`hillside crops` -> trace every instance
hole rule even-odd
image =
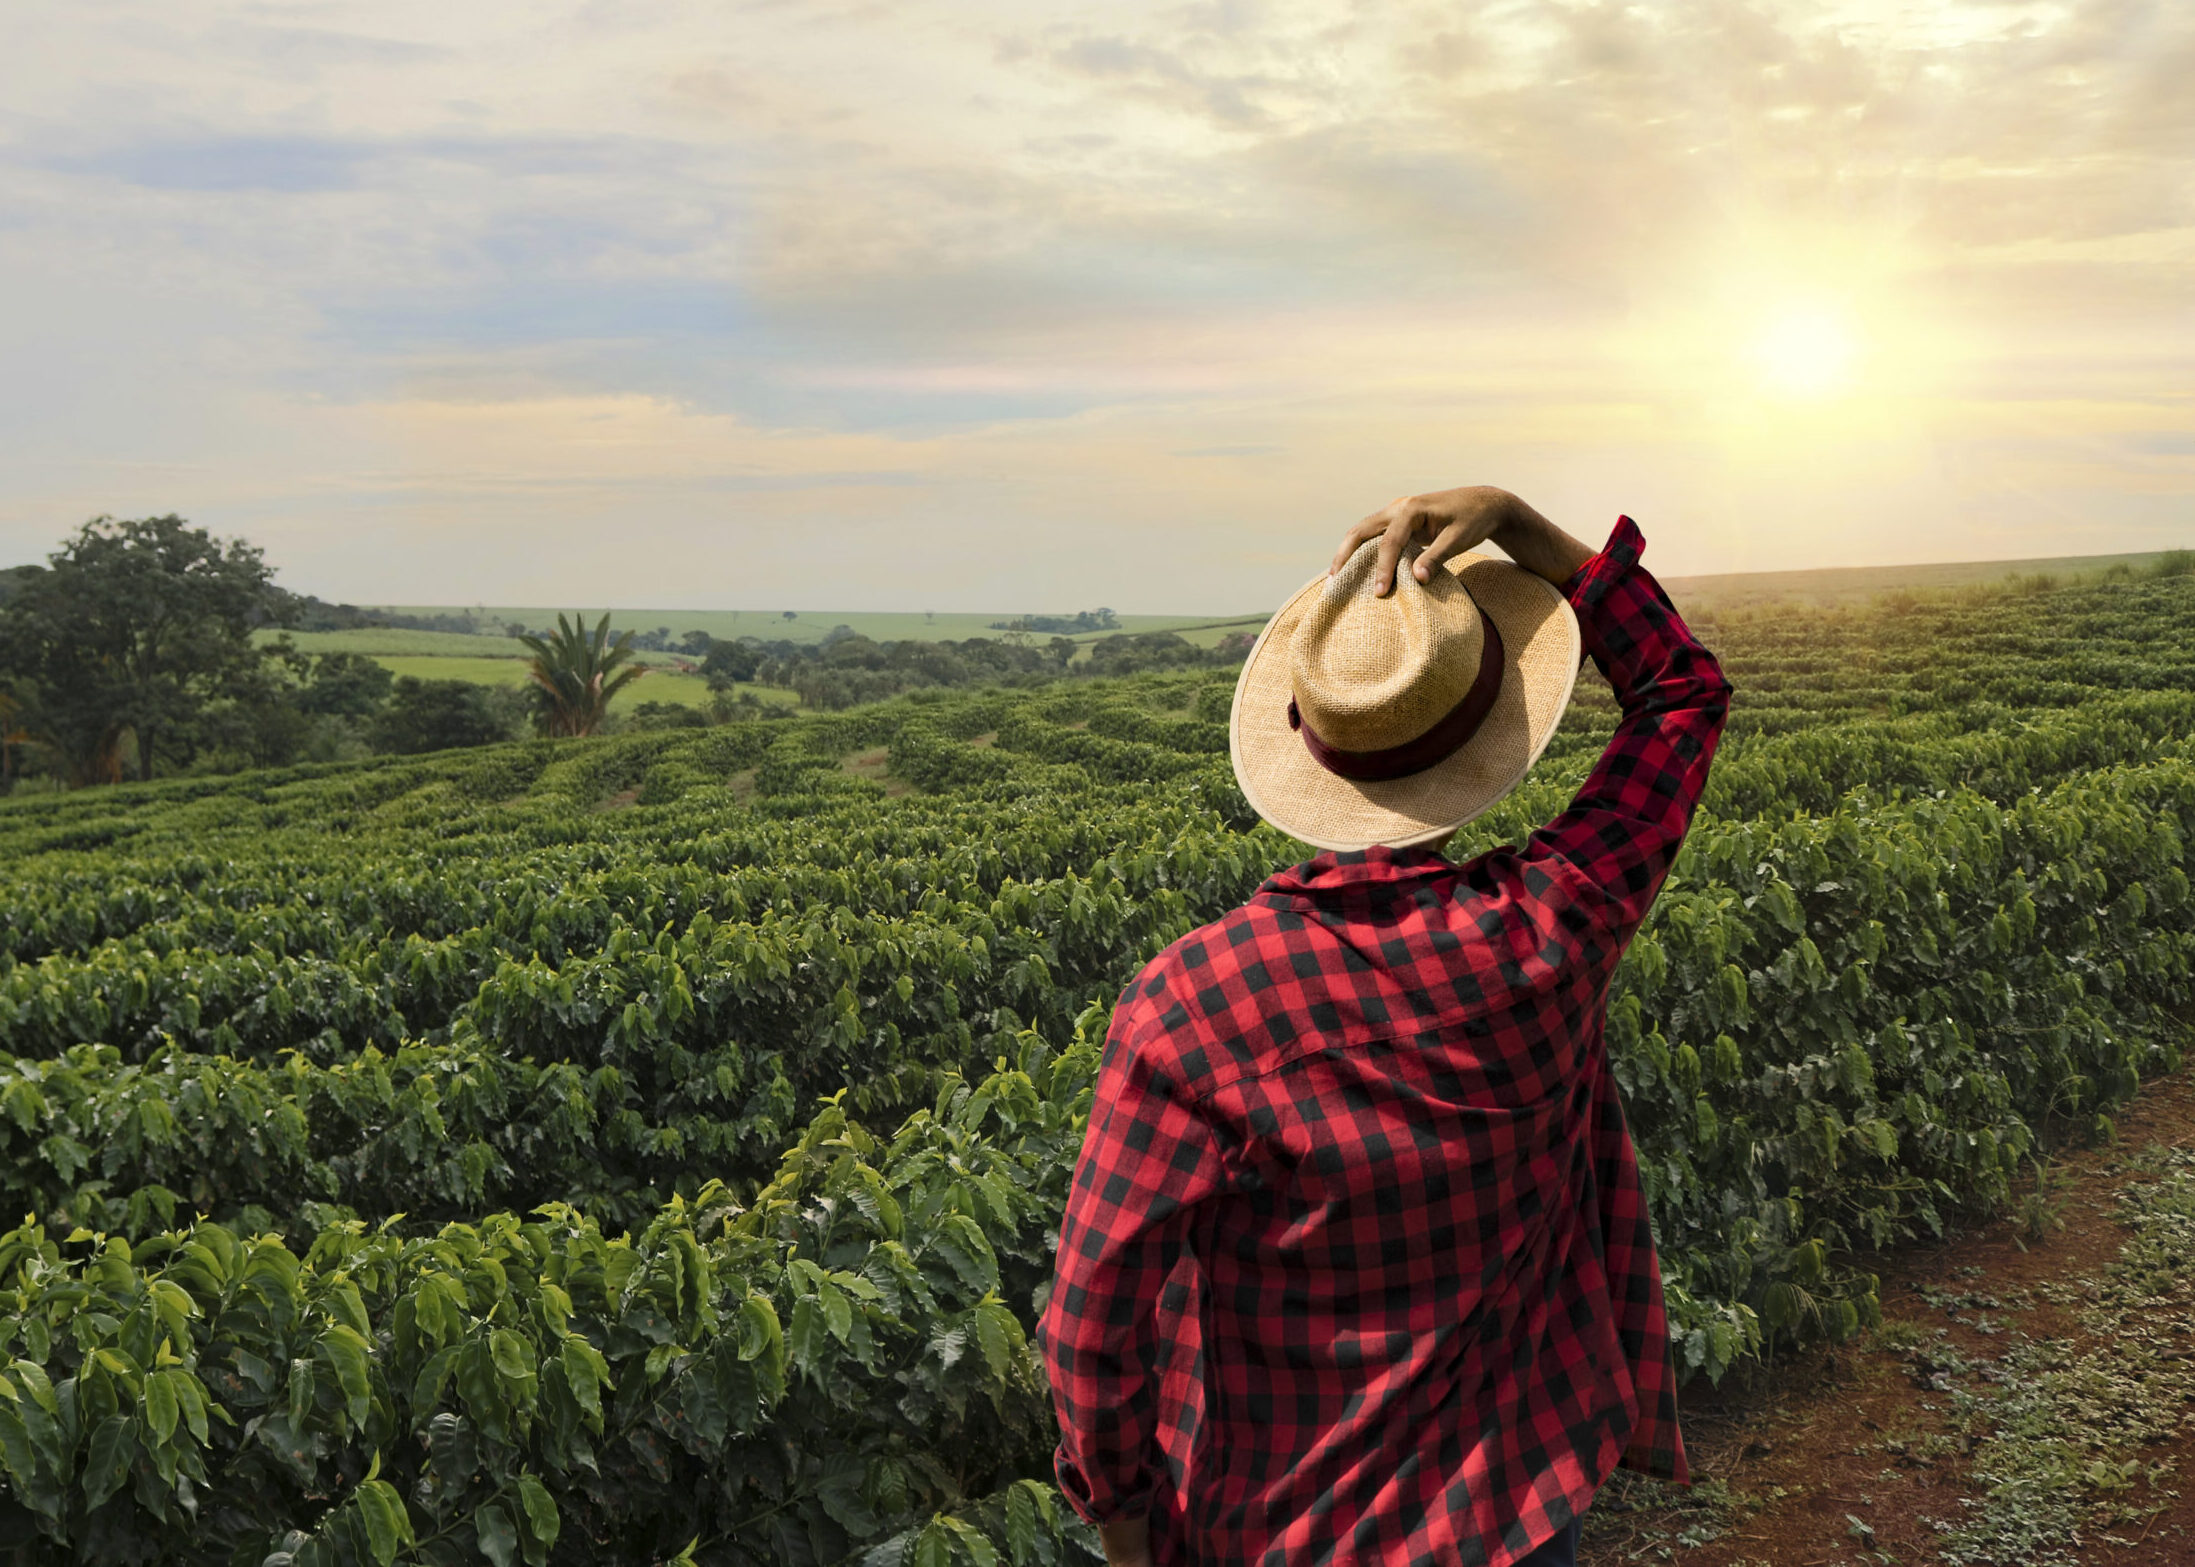
[[[1226,676],[1192,673],[998,695],[954,693],[809,718],[14,800],[0,807],[0,1196],[24,1222],[0,1240],[0,1542],[28,1561],[357,1562],[1045,1563],[1088,1559],[1095,1544],[1049,1488],[1049,1407],[1029,1341],[1110,1002],[1142,961],[1304,853],[1248,815],[1225,763]],[[2144,1076],[2178,1062],[2195,940],[2187,845],[2195,825],[2195,581],[2178,577],[1703,625],[1739,689],[1729,736],[1683,858],[1617,976],[1608,1037],[1653,1209],[1682,1372],[1712,1376],[1783,1341],[1852,1332],[1877,1310],[1868,1251],[2005,1201],[2042,1139],[2097,1133]],[[1559,809],[1606,737],[1613,704],[1590,680],[1538,772],[1455,850],[1515,840]]]

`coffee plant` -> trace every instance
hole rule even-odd
[[[1050,1404],[1029,1342],[1111,1001],[1144,960],[1305,853],[1249,814],[1225,762],[1229,679],[1200,671],[1007,693],[929,693],[835,714],[0,801],[0,1202],[22,1222],[0,1237],[0,1548],[16,1560],[231,1564],[868,1563],[875,1567],[1023,1567],[1096,1561],[1096,1543],[1049,1486]],[[2014,1173],[2045,1144],[2107,1134],[2113,1110],[2180,1057],[2195,939],[2188,850],[2195,823],[2195,583],[2181,577],[1722,618],[1701,628],[1739,687],[1728,736],[1685,852],[1612,987],[1608,1037],[1659,1239],[1681,1374],[1719,1378],[1737,1361],[1874,1320],[1872,1252],[2010,1203]],[[1590,676],[1539,769],[1454,850],[1517,840],[1561,807],[1606,739],[1614,704]]]

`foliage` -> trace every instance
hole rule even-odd
[[[1193,670],[1007,692],[925,691],[857,711],[138,786],[0,804],[11,892],[0,918],[0,1196],[36,1219],[0,1245],[0,1443],[26,1559],[493,1561],[696,1560],[1050,1563],[1088,1551],[1047,1486],[1044,1404],[1026,1351],[1107,1004],[1144,959],[1302,853],[1248,813],[1225,763],[1230,674]],[[1611,987],[1607,1044],[1641,1159],[1684,1376],[1872,1320],[1874,1249],[2022,1199],[2026,1168],[2056,1141],[2102,1134],[2143,1077],[2179,1061],[2195,933],[2187,848],[2195,829],[2195,579],[2180,575],[1850,614],[1731,617],[1713,629],[1740,704],[1687,850]],[[1457,852],[1517,839],[1559,808],[1605,740],[1610,701],[1588,682],[1537,772]],[[603,1364],[599,1423],[583,1404],[576,1336]]]
[[[149,778],[162,758],[189,759],[200,742],[198,728],[210,704],[255,693],[261,662],[249,634],[272,611],[271,576],[257,549],[240,541],[222,542],[173,515],[140,519],[95,518],[66,540],[44,569],[18,574],[15,590],[0,608],[0,680],[12,685],[23,728],[49,753],[70,783],[109,782],[120,777],[126,749],[134,753],[138,777]]]
[[[365,654],[338,651],[320,654],[312,661],[311,674],[297,697],[297,705],[305,714],[364,720],[376,716],[391,698],[393,679],[385,665]]]
[[[21,703],[5,690],[0,690],[0,794],[6,793],[15,781],[17,749],[31,738],[21,726]]]
[[[837,1560],[868,1548],[885,1560],[1048,1563],[1091,1559],[1090,1541],[1049,1492],[1049,1400],[1023,1324],[1049,1270],[1043,1222],[1060,1204],[1098,1052],[1087,1032],[1059,1059],[1033,1038],[977,1085],[947,1078],[934,1105],[880,1140],[828,1104],[788,1150],[779,1175],[744,1204],[713,1183],[616,1238],[560,1203],[408,1238],[393,1225],[333,1224],[302,1251],[205,1221],[131,1242],[82,1230],[58,1238],[33,1221],[0,1238],[0,1455],[10,1480],[0,1524],[51,1559],[329,1562],[584,1562]]]
[[[1089,660],[1077,662],[1078,645],[1060,634],[1037,646],[1019,629],[1002,639],[876,641],[857,633],[833,634],[815,646],[779,641],[757,645],[753,677],[765,683],[793,688],[808,708],[834,711],[916,690],[952,690],[986,686],[1024,688],[1075,676],[1236,667],[1248,649],[1250,638],[1231,638],[1217,649],[1199,648],[1172,632],[1111,636],[1092,644]]]
[[[552,736],[586,736],[600,728],[612,697],[646,672],[638,667],[617,669],[631,657],[633,634],[629,630],[610,640],[610,615],[606,612],[590,634],[578,615],[568,621],[560,612],[556,634],[545,637],[527,634],[518,638],[534,656],[529,673],[538,695],[537,723],[542,733]]]
[[[728,691],[736,684],[753,681],[763,655],[755,646],[743,641],[727,641],[700,635],[705,645],[701,671],[712,691]]]
[[[1071,634],[1116,630],[1120,624],[1113,609],[1102,607],[1069,616],[1026,615],[1009,620],[993,622],[992,629],[1047,634]]]
[[[513,727],[507,715],[499,711],[494,692],[485,687],[461,680],[424,680],[409,675],[395,680],[388,703],[373,719],[370,731],[375,748],[401,756],[488,744],[510,738]]]

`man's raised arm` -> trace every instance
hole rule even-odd
[[[1713,655],[1695,639],[1652,576],[1638,563],[1644,541],[1632,519],[1621,517],[1606,547],[1597,553],[1510,493],[1492,486],[1468,486],[1398,499],[1365,518],[1345,535],[1329,570],[1338,570],[1366,540],[1381,541],[1373,582],[1380,595],[1390,592],[1408,545],[1422,547],[1410,568],[1422,582],[1442,561],[1492,540],[1519,565],[1563,590],[1578,616],[1585,650],[1610,680],[1624,717],[1609,746],[1569,809],[1530,839],[1523,858],[1561,881],[1621,944],[1644,915],[1675,857],[1703,785],[1727,711],[1730,687]]]
[[[1702,789],[1727,714],[1731,688],[1714,656],[1692,635],[1658,583],[1638,562],[1644,542],[1635,522],[1622,516],[1605,548],[1581,562],[1561,585],[1579,618],[1584,647],[1609,680],[1624,715],[1611,741],[1569,808],[1528,840],[1523,857],[1568,885],[1583,907],[1597,909],[1620,946],[1643,918],[1677,854]],[[1557,566],[1568,552],[1544,540],[1549,564]]]

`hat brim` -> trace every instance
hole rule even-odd
[[[1491,807],[1516,786],[1545,749],[1569,702],[1581,660],[1581,635],[1574,611],[1555,585],[1506,561],[1469,553],[1444,562],[1500,631],[1506,660],[1500,693],[1480,727],[1457,752],[1423,772],[1390,781],[1356,782],[1331,773],[1318,763],[1288,720],[1293,639],[1311,595],[1327,585],[1323,574],[1305,585],[1270,620],[1249,654],[1237,685],[1230,720],[1230,751],[1236,777],[1250,805],[1262,818],[1299,840],[1327,850],[1356,850],[1378,845],[1405,847],[1438,840]]]

